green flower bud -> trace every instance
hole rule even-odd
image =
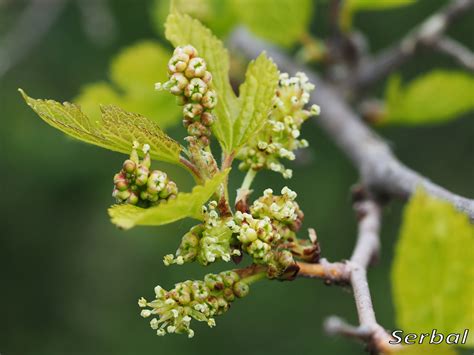
[[[201,78],[206,84],[209,84],[212,80],[212,74],[208,71],[206,71]]]
[[[201,102],[204,107],[208,109],[213,109],[217,103],[217,96],[213,90],[208,90],[204,95],[202,98]]]
[[[235,282],[239,281],[240,277],[239,276],[236,272],[232,271],[228,271],[220,273],[220,277],[221,276],[225,286],[227,287],[231,287]]]
[[[187,103],[183,108],[183,113],[186,118],[188,118],[192,119],[198,116],[200,116],[203,111],[203,106],[199,104],[195,103]]]
[[[131,192],[127,200],[127,203],[134,205],[136,205],[137,204],[139,200],[139,196],[135,192]]]
[[[219,291],[224,289],[224,282],[221,276],[220,275],[212,274],[207,274],[204,279],[204,281],[209,289]]]
[[[189,55],[183,52],[181,52],[172,56],[168,63],[168,69],[171,74],[178,72],[184,72],[188,64],[189,60]]]
[[[130,187],[126,178],[123,174],[119,173],[114,176],[114,183],[116,188],[120,191],[124,191],[128,189]]]
[[[223,297],[224,297],[226,301],[230,302],[234,301],[235,297],[234,293],[232,288],[225,288],[223,291]]]
[[[129,159],[128,159],[124,161],[123,166],[123,172],[124,170],[127,174],[131,174],[134,173],[137,166],[137,165],[133,160]]]
[[[118,191],[116,194],[116,198],[123,201],[126,200],[130,197],[131,193],[129,190],[124,190],[126,191]]]
[[[149,171],[147,167],[140,165],[139,166],[137,169],[137,176],[135,180],[135,182],[138,186],[142,186],[146,184],[148,180]]]
[[[241,298],[247,296],[249,292],[249,287],[247,283],[240,281],[239,281],[234,284],[233,289],[234,293],[236,297]]]
[[[189,57],[190,58],[196,57],[198,54],[197,50],[192,46],[190,45],[184,45],[186,46],[177,47],[174,52],[174,54],[183,53],[187,54]]]
[[[207,68],[204,59],[203,59],[199,57],[193,57],[189,62],[187,67],[185,71],[185,75],[189,78],[199,77],[203,77],[205,73]]]
[[[213,114],[207,111],[206,111],[201,114],[201,123],[206,126],[209,127],[212,125],[215,120]]]

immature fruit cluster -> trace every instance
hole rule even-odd
[[[212,75],[207,69],[206,63],[204,59],[198,56],[197,50],[191,45],[181,47],[177,47],[168,64],[169,80],[163,84],[157,83],[156,89],[164,89],[177,96],[179,104],[183,105],[184,126],[187,128],[189,136],[195,138],[205,145],[209,145],[209,138],[211,134],[210,128],[214,120],[212,110],[215,106],[217,102],[217,97],[215,92],[212,88]]]
[[[198,321],[205,322],[211,327],[215,326],[215,320],[213,317],[221,314],[228,310],[231,303],[237,298],[245,297],[249,291],[249,285],[244,281],[242,281],[237,273],[232,271],[228,271],[217,274],[210,274],[206,275],[203,281],[187,281],[176,284],[174,288],[168,291],[165,290],[159,286],[155,287],[156,298],[150,302],[143,298],[138,301],[139,306],[143,308],[141,314],[144,318],[153,317],[150,322],[151,328],[157,331],[157,335],[164,335],[167,333],[187,333],[189,337],[194,337],[194,332],[190,327],[190,323],[193,318]]]
[[[307,76],[303,73],[297,73],[295,77],[290,77],[284,72],[280,77],[273,101],[273,109],[263,129],[246,145],[242,148],[236,158],[243,160],[239,166],[242,171],[251,169],[256,170],[267,169],[279,172],[286,178],[291,178],[293,172],[289,169],[285,169],[284,165],[279,160],[284,158],[291,160],[295,159],[294,150],[308,146],[308,142],[305,139],[299,140],[301,126],[305,120],[312,116],[319,114],[319,106],[313,105],[309,111],[303,108],[309,102],[310,92],[314,89],[314,85],[308,82]]]
[[[138,144],[134,144],[130,158],[124,161],[121,171],[114,176],[114,184],[113,197],[115,197],[118,203],[124,203],[146,207],[155,205],[163,201],[175,198],[178,192],[176,184],[168,179],[167,174],[158,170],[150,170],[151,164],[151,159],[149,153],[150,146],[146,144],[143,147],[144,158],[140,161],[137,151]]]
[[[204,223],[195,226],[187,233],[182,238],[181,243],[175,255],[169,254],[164,257],[164,261],[165,265],[177,264],[180,265],[187,262],[197,261],[204,266],[217,260],[230,261],[232,256],[239,256],[241,251],[233,247],[232,232],[226,224],[229,218],[221,218],[216,210],[217,204],[215,201],[210,201],[208,208],[203,207]]]

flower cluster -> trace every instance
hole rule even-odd
[[[227,225],[236,236],[241,245],[242,250],[251,256],[254,263],[267,265],[267,276],[271,278],[280,277],[296,265],[291,252],[286,249],[287,242],[293,242],[296,238],[295,233],[301,226],[303,214],[295,200],[297,194],[285,186],[281,192],[282,196],[274,196],[271,189],[265,190],[264,195],[255,201],[250,208],[250,213],[237,212],[232,220],[227,221]]]
[[[281,195],[277,196],[273,195],[273,191],[270,189],[265,189],[263,196],[256,200],[250,207],[250,213],[258,218],[263,216],[267,216],[271,219],[278,222],[283,225],[288,227],[293,231],[297,231],[300,229],[304,216],[304,215],[296,201],[297,194],[285,186],[281,191]]]
[[[268,169],[282,174],[284,178],[291,178],[292,174],[291,170],[285,168],[279,159],[295,160],[294,150],[301,148],[308,147],[308,142],[303,139],[298,139],[303,122],[312,116],[319,114],[320,110],[319,106],[315,105],[311,106],[310,111],[303,108],[309,102],[310,92],[314,89],[314,85],[309,82],[307,76],[303,73],[297,73],[295,77],[290,77],[285,73],[280,75],[277,89],[273,101],[273,109],[265,125],[259,133],[247,144],[241,150],[236,157],[242,161],[239,167],[242,171],[251,169],[255,170]]]
[[[211,201],[207,207],[203,207],[204,222],[194,227],[182,237],[181,243],[175,255],[169,254],[164,257],[164,261],[165,265],[177,264],[181,265],[186,262],[198,261],[201,265],[206,265],[220,259],[226,262],[230,261],[232,256],[236,256],[240,255],[240,250],[234,247],[232,232],[227,226],[227,222],[230,217],[224,218],[220,217],[216,209],[217,205],[216,201]]]
[[[175,198],[178,192],[176,184],[168,179],[167,174],[159,170],[154,170],[150,171],[151,165],[151,159],[149,153],[150,148],[148,144],[143,145],[144,158],[140,161],[137,151],[139,144],[135,142],[129,159],[124,161],[121,171],[114,176],[114,189],[112,194],[116,199],[118,203],[125,203],[147,207],[158,204],[162,201]]]
[[[209,145],[209,138],[211,134],[210,127],[214,121],[214,117],[211,111],[215,106],[217,102],[217,97],[215,92],[212,88],[212,75],[207,69],[206,61],[198,55],[197,49],[190,45],[175,48],[173,55],[169,61],[168,66],[169,79],[165,84],[157,83],[155,87],[159,90],[163,89],[167,90],[178,97],[178,103],[183,106],[184,126],[187,128],[189,136],[195,138],[188,138],[188,140],[197,139],[204,145]]]
[[[174,288],[168,291],[165,290],[159,286],[155,286],[155,294],[156,298],[150,302],[143,298],[139,299],[138,304],[142,309],[141,313],[142,317],[147,318],[152,317],[150,324],[151,328],[157,331],[157,335],[164,335],[168,333],[187,333],[189,337],[194,337],[194,332],[190,327],[190,323],[192,319],[202,322],[206,322],[210,328],[216,325],[214,317],[223,313],[229,309],[230,305],[236,298],[240,298],[246,296],[249,292],[249,286],[236,272],[230,271],[217,274],[210,274],[206,275],[203,281],[187,281],[176,284]]]

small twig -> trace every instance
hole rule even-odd
[[[347,264],[342,262],[329,262],[325,259],[321,259],[319,263],[315,263],[297,262],[299,269],[298,276],[308,278],[315,278],[324,280],[326,284],[335,284],[340,285],[344,284],[349,284],[350,280],[350,273]]]
[[[59,16],[68,0],[31,0],[12,28],[0,41],[0,79],[13,67],[25,57],[49,30]]]
[[[381,79],[385,78],[388,74],[412,57],[421,46],[433,46],[457,17],[467,12],[474,7],[474,0],[454,0],[424,21],[421,25],[406,35],[400,42],[389,48],[383,51],[373,59],[365,61],[358,69],[353,76],[348,85],[351,89],[356,90],[365,89]]]
[[[352,255],[350,260],[351,276],[351,283],[353,290],[360,323],[359,329],[366,329],[369,333],[369,345],[374,348],[377,352],[382,352],[392,347],[389,341],[392,340],[391,336],[377,323],[371,297],[366,274],[369,265],[373,259],[378,254],[380,246],[379,234],[381,218],[381,208],[375,201],[368,199],[361,202],[355,202],[354,208],[359,217],[358,232],[358,238]]]
[[[105,45],[112,41],[117,35],[117,24],[107,0],[76,0],[77,5],[82,15],[83,28],[85,32],[92,41],[99,45]]]
[[[408,198],[420,187],[433,196],[448,201],[459,210],[469,215],[474,220],[474,200],[457,195],[438,185],[404,165],[394,156],[388,145],[355,114],[342,97],[340,93],[319,77],[308,67],[295,64],[292,59],[270,44],[256,38],[243,28],[238,28],[230,38],[230,47],[251,58],[257,57],[262,50],[266,50],[282,71],[293,73],[300,71],[306,73],[310,81],[316,85],[315,93],[311,97],[310,103],[319,104],[324,103],[320,117],[315,122],[319,124],[349,158],[358,169],[364,186],[376,194]]]
[[[327,284],[350,285],[352,288],[357,309],[360,325],[356,327],[347,324],[337,317],[330,317],[325,323],[325,329],[331,334],[338,334],[357,338],[367,343],[372,352],[381,353],[395,349],[389,342],[392,338],[377,321],[375,315],[366,274],[369,266],[374,258],[378,254],[380,246],[379,234],[381,218],[381,209],[378,203],[366,196],[362,201],[355,201],[354,208],[359,220],[357,241],[352,255],[349,261],[338,263],[330,263],[323,258],[318,264],[311,264],[298,262],[299,270],[298,276],[323,279]]]
[[[460,43],[450,38],[450,37],[445,36],[436,41],[433,43],[433,47],[439,51],[453,58],[461,65],[467,70],[474,71],[474,53]]]

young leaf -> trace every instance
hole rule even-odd
[[[451,120],[468,111],[474,109],[474,76],[466,73],[453,71],[439,71],[433,71],[418,78],[403,87],[402,88],[400,76],[392,76],[388,83],[386,91],[387,110],[385,120],[381,123],[388,123],[414,125],[418,124],[435,123]]]
[[[126,48],[111,62],[111,84],[104,82],[99,82],[87,85],[82,88],[80,95],[72,101],[78,104],[85,113],[94,120],[99,120],[101,115],[99,104],[115,104],[129,111],[139,113],[159,123],[163,129],[174,125],[179,122],[180,110],[173,97],[163,92],[154,91],[154,82],[167,81],[166,66],[171,53],[156,42],[150,41],[143,41]]]
[[[340,17],[339,21],[341,26],[344,30],[349,30],[352,26],[352,22],[354,14],[358,11],[373,11],[389,9],[413,4],[417,0],[347,0],[343,2],[342,8],[340,13]]]
[[[113,105],[101,106],[103,120],[93,121],[82,112],[78,106],[66,102],[62,104],[52,100],[33,99],[20,89],[21,94],[27,103],[45,122],[67,134],[79,140],[115,151],[128,154],[131,150],[134,141],[144,144],[150,144],[150,154],[153,159],[174,163],[178,163],[182,147],[163,132],[157,124],[140,115],[127,112]]]
[[[234,10],[234,7],[231,1],[213,0],[155,0],[152,9],[152,15],[158,35],[162,35],[163,31],[163,26],[170,11],[170,4],[173,3],[174,8],[180,12],[187,14],[193,18],[197,19],[210,28],[215,35],[219,37],[225,36],[236,24],[239,20]]]
[[[175,11],[168,16],[165,26],[165,33],[166,37],[175,47],[190,44],[194,46],[202,57],[206,60],[209,70],[213,76],[213,83],[217,92],[218,100],[215,111],[217,118],[212,127],[214,133],[225,151],[229,152],[232,145],[232,116],[236,109],[236,98],[229,81],[228,75],[229,67],[229,60],[228,53],[221,41],[214,36],[209,29],[205,27],[198,21],[185,14],[182,14]]]
[[[308,29],[312,14],[313,4],[312,0],[279,0],[276,2],[273,0],[230,0],[239,19],[250,31],[263,38],[279,45],[288,47],[297,42]]]
[[[203,185],[199,185],[194,187],[191,193],[184,193],[180,192],[175,199],[164,202],[154,207],[146,209],[131,205],[115,205],[109,208],[109,213],[112,223],[123,229],[129,229],[137,225],[144,225],[155,226],[167,224],[185,218],[189,217],[202,220],[202,207],[212,196],[227,176],[229,169],[217,174]]]
[[[425,333],[433,329],[440,333],[461,333],[466,329],[474,329],[474,263],[474,226],[470,224],[468,216],[454,209],[451,204],[431,197],[420,189],[411,199],[405,210],[398,244],[392,271],[393,293],[399,327],[407,333]],[[468,339],[469,345],[474,345],[474,337]]]
[[[154,159],[175,163],[179,162],[179,156],[182,149],[182,146],[164,133],[156,123],[138,114],[128,112],[114,105],[106,105],[101,106],[103,121],[103,133],[106,139],[113,143],[114,150],[125,153],[129,153],[131,145],[135,140],[142,144],[146,143],[150,145],[150,156]]]
[[[240,93],[238,100],[240,111],[234,124],[233,133],[233,148],[237,149],[248,141],[251,136],[257,133],[263,126],[271,109],[272,101],[277,86],[279,74],[277,67],[263,52],[256,60],[250,63],[247,70],[245,82],[241,86],[239,91]]]

